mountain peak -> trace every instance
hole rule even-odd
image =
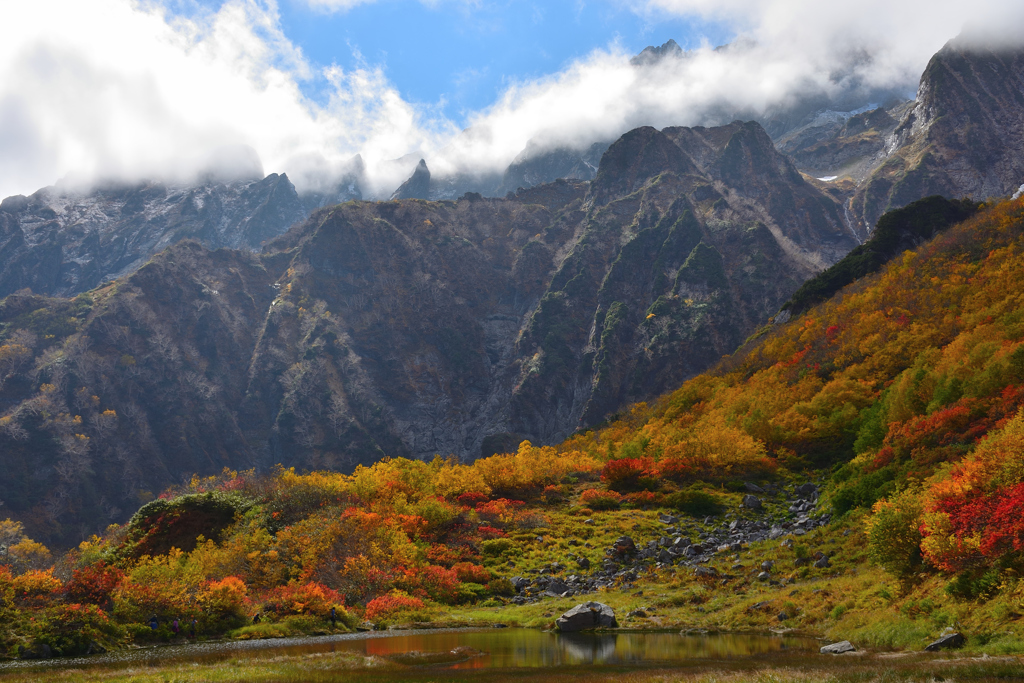
[[[404,199],[427,199],[429,194],[431,174],[426,164],[425,160],[421,158],[411,177],[402,184],[390,197],[391,200]]]
[[[672,38],[660,46],[648,46],[629,61],[634,66],[644,66],[657,63],[670,56],[677,58],[683,56],[684,52],[680,46]]]

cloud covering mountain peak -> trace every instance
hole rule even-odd
[[[635,56],[617,44],[600,47],[549,75],[510,82],[493,104],[456,122],[444,116],[439,106],[408,101],[386,75],[386,65],[363,62],[353,69],[314,64],[285,33],[274,0],[227,0],[216,9],[176,15],[160,2],[43,0],[6,9],[7,37],[0,46],[0,195],[26,193],[68,175],[82,180],[155,178],[186,182],[208,169],[214,150],[252,148],[267,172],[288,172],[300,190],[328,185],[349,171],[354,155],[360,155],[370,196],[385,196],[407,178],[411,168],[391,161],[412,153],[426,157],[434,174],[493,173],[502,171],[531,140],[537,145],[584,147],[637,126],[717,124],[737,115],[755,117],[808,96],[836,97],[856,90],[913,89],[928,58],[969,22],[976,40],[1010,40],[998,27],[1021,25],[1024,9],[1011,0],[979,0],[967,6],[953,1],[872,0],[843,6],[800,0],[653,0],[635,5],[636,12],[713,18],[733,27],[737,39],[724,50],[705,45],[638,66],[629,62]]]

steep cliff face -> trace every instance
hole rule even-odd
[[[474,457],[510,446],[523,438],[552,442],[634,401],[659,393],[735,348],[752,329],[766,320],[804,279],[857,245],[842,221],[837,204],[806,183],[757,124],[736,123],[718,129],[638,129],[626,134],[605,152],[593,183],[562,181],[522,191],[504,201],[470,195],[456,202],[410,201],[346,205],[323,211],[268,246],[268,258],[290,258],[289,270],[254,357],[247,410],[253,411],[252,424],[274,425],[267,437],[270,461],[291,457],[307,464],[346,468],[391,452],[427,458],[437,453]]]
[[[274,292],[275,279],[253,253],[231,250],[208,251],[196,242],[182,242],[164,252],[128,278],[69,300],[18,293],[0,301],[0,464],[6,474],[0,480],[3,509],[54,540],[74,541],[125,515],[188,472],[213,472],[225,467],[255,467],[254,452],[238,422],[237,408],[244,400],[250,359]]]
[[[129,277],[71,300],[23,294],[8,297],[0,307],[0,460],[11,474],[0,486],[5,506],[48,535],[68,537],[82,519],[109,520],[180,477],[232,468],[287,466],[347,469],[388,455],[473,457],[513,447],[520,439],[553,442],[622,408],[671,388],[728,353],[778,309],[805,279],[857,245],[833,201],[805,182],[757,124],[736,122],[721,128],[634,129],[607,149],[593,182],[559,180],[495,200],[469,194],[457,201],[352,202],[319,210],[267,246],[260,257],[235,250],[208,251],[192,240],[171,247]]]
[[[889,139],[884,159],[853,198],[851,207],[864,226],[872,226],[884,212],[932,194],[980,199],[1011,194],[1024,182],[1024,50],[992,50],[976,47],[958,39],[949,43],[931,59],[922,77],[916,102],[902,118]]]
[[[197,239],[210,248],[225,247],[258,250],[262,243],[283,233],[291,224],[304,220],[308,214],[307,202],[317,203],[318,197],[300,198],[286,175],[272,174],[261,180],[244,180],[173,187],[157,183],[101,188],[84,194],[47,187],[28,197],[18,196],[6,198],[0,208],[0,297],[27,287],[40,294],[71,296],[133,271],[155,253],[185,238]]]

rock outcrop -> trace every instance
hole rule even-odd
[[[843,654],[849,652],[855,652],[856,648],[848,640],[839,642],[824,646],[820,648],[820,654]]]
[[[613,609],[605,604],[591,601],[579,605],[567,611],[556,620],[556,626],[560,632],[573,632],[603,628],[616,628],[618,624]]]
[[[286,175],[272,174],[261,180],[240,180],[175,187],[157,183],[103,187],[84,194],[51,186],[28,196],[7,197],[0,208],[0,297],[27,288],[38,294],[72,296],[134,271],[154,254],[183,239],[197,239],[209,248],[260,249],[264,242],[278,236],[307,217],[309,212]]]
[[[860,230],[865,231],[886,211],[904,206],[922,197],[937,194],[953,198],[967,197],[978,200],[1012,194],[1024,180],[1024,50],[982,48],[959,38],[950,42],[931,59],[921,79],[916,102],[902,117],[887,141],[884,159],[851,201],[852,211],[861,222]]]
[[[390,197],[392,200],[405,199],[427,199],[430,193],[431,178],[431,174],[424,159],[420,160],[413,173]]]

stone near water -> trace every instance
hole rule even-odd
[[[938,651],[944,649],[957,649],[963,646],[966,642],[966,638],[961,633],[953,633],[944,636],[933,642],[926,647],[926,651]]]
[[[614,612],[611,607],[601,603],[591,601],[576,606],[566,612],[556,620],[556,627],[563,632],[572,632],[600,628],[613,628],[618,626]]]
[[[823,654],[844,654],[843,653],[856,651],[856,648],[848,641],[843,641],[835,643],[820,648],[820,653]]]

